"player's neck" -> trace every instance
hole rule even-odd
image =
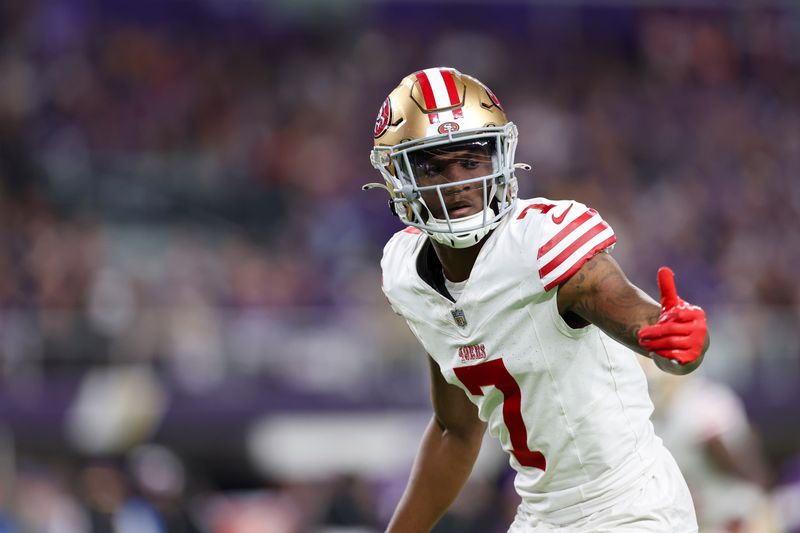
[[[442,266],[443,272],[446,278],[452,282],[459,282],[468,279],[480,251],[491,234],[491,232],[472,247],[456,249],[431,240],[431,243]]]

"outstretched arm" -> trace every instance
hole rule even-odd
[[[675,374],[687,374],[699,366],[709,343],[704,312],[698,307],[687,304],[677,296],[671,271],[665,269],[659,270],[659,284],[662,294],[661,306],[628,280],[615,260],[606,253],[599,253],[589,260],[569,279],[558,289],[558,310],[568,322],[579,324],[594,323],[613,338],[641,354],[652,358],[658,367],[667,372]]]
[[[389,525],[387,533],[418,533],[430,531],[458,495],[470,474],[480,448],[486,425],[478,418],[476,405],[472,404],[462,390],[445,382],[436,363],[430,359],[434,415],[427,428],[415,461],[408,484]]]

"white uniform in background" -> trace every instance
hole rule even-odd
[[[704,533],[715,533],[729,531],[728,526],[736,523],[745,524],[765,510],[766,496],[763,490],[757,485],[723,471],[714,464],[706,451],[705,445],[711,438],[718,437],[734,449],[737,440],[747,438],[750,430],[746,412],[741,401],[727,385],[712,382],[699,376],[692,375],[676,381],[670,376],[664,376],[674,388],[665,404],[657,407],[653,420],[654,425],[681,467],[691,491],[697,508],[699,521]],[[660,382],[655,378],[656,386]]]
[[[593,326],[572,330],[557,312],[557,286],[576,272],[592,256],[610,248],[616,241],[612,230],[595,211],[577,202],[536,199],[518,201],[515,211],[506,216],[484,244],[468,279],[455,303],[436,290],[419,275],[445,287],[441,269],[426,235],[411,227],[395,234],[385,247],[383,261],[383,289],[394,310],[403,317],[426,350],[437,363],[446,381],[463,389],[478,408],[479,415],[510,456],[510,463],[517,472],[515,486],[523,500],[511,532],[563,530],[574,531],[661,531],[673,533],[697,530],[693,507],[686,485],[671,456],[662,446],[649,419],[653,408],[637,355]]]

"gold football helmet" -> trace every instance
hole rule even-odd
[[[384,178],[385,184],[365,184],[364,189],[379,187],[387,189],[391,196],[390,204],[393,210],[406,225],[416,227],[440,243],[456,248],[463,248],[476,244],[514,208],[517,196],[514,158],[517,141],[517,128],[507,118],[496,96],[481,82],[452,68],[441,67],[421,70],[405,77],[384,101],[376,118],[371,162]],[[445,198],[466,187],[483,191],[482,212],[460,216],[447,206]],[[434,172],[444,176],[444,167],[451,164],[454,158],[463,158],[468,156],[472,159],[463,167],[471,170],[457,179],[430,179]]]

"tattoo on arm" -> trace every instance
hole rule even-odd
[[[654,323],[658,318],[661,306],[628,280],[617,263],[608,254],[602,253],[597,255],[590,260],[569,280],[559,289],[565,292],[562,313],[571,312],[596,325],[612,337],[644,355],[648,352],[638,345],[637,331],[643,326]]]

